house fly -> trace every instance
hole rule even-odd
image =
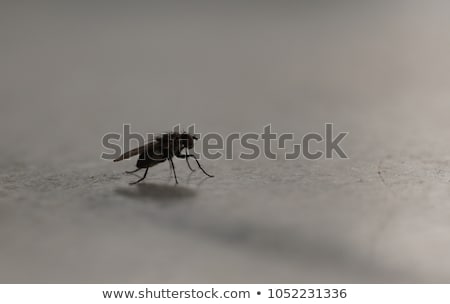
[[[169,132],[158,136],[152,141],[144,145],[129,151],[128,151],[113,161],[116,162],[138,155],[140,156],[136,164],[137,169],[133,171],[126,171],[126,173],[131,174],[135,173],[141,170],[145,169],[145,172],[142,178],[134,182],[130,183],[131,186],[142,181],[146,178],[149,168],[166,161],[169,161],[172,170],[177,184],[178,182],[173,161],[173,157],[186,159],[187,165],[191,171],[195,171],[191,166],[189,162],[189,158],[193,158],[203,173],[209,177],[214,177],[205,171],[198,160],[193,154],[189,154],[188,150],[193,148],[194,144],[194,140],[198,140],[198,137],[185,132],[181,133],[177,132]]]

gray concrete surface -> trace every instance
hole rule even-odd
[[[272,4],[247,2],[220,4],[193,2],[154,4],[139,2],[26,2],[2,1],[0,12],[0,274],[0,283],[323,283],[381,283],[450,282],[450,142],[449,127],[450,67],[449,4],[444,1],[379,1],[369,4],[353,1],[283,1]],[[182,160],[175,161],[181,184],[173,187],[168,164],[153,168],[145,184],[130,188],[127,183],[135,178],[123,175],[123,171],[133,168],[134,161],[115,164],[100,159],[102,135],[108,132],[120,132],[124,123],[130,123],[135,132],[163,132],[178,123],[185,126],[195,122],[198,132],[259,132],[269,122],[277,132],[291,131],[300,137],[308,132],[323,132],[325,122],[334,122],[337,131],[350,131],[343,145],[350,160],[233,160],[203,161],[204,166],[217,177],[205,180],[199,172],[191,175]]]

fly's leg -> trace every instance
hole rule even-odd
[[[207,173],[200,164],[196,157],[192,155],[189,156],[192,157],[193,157],[197,163],[199,167],[205,175],[212,178],[213,176],[214,178],[214,176]]]
[[[189,155],[187,149],[185,151],[185,158],[188,166],[191,171],[193,172],[196,170],[192,168],[189,162]]]
[[[191,157],[197,162],[198,166],[206,176],[210,177],[214,177],[214,176],[207,173],[200,164],[198,160],[195,156],[196,155],[188,154],[186,155],[181,155],[177,157],[182,158],[186,158],[186,159],[190,157]]]
[[[133,174],[143,169],[144,168],[139,168],[133,171],[125,171],[126,174]]]
[[[176,183],[177,185],[178,183],[178,182],[175,170],[175,166],[174,166],[172,158],[170,158],[168,159],[171,165],[174,175]]]
[[[146,170],[144,176],[140,179],[135,182],[130,183],[130,185],[134,185],[137,184],[145,179],[147,175],[149,168],[146,168]]]

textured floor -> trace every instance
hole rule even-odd
[[[382,1],[368,5],[345,1],[340,4],[314,4],[310,1],[290,3],[247,5],[240,4],[214,5],[175,3],[160,6],[102,3],[37,5],[2,1],[0,12],[0,262],[0,283],[261,283],[276,282],[379,283],[450,282],[450,122],[450,67],[449,4],[443,1]],[[183,127],[194,122],[199,132],[260,132],[268,122],[277,132],[293,132],[299,138],[309,132],[324,133],[324,124],[332,121],[337,132],[349,132],[342,146],[351,159],[316,160],[203,160],[204,167],[217,177],[208,180],[200,172],[190,173],[182,159],[175,162],[181,184],[174,186],[166,163],[151,170],[145,183],[131,188],[127,183],[137,178],[122,173],[133,168],[134,162],[113,163],[100,159],[102,136],[108,132],[121,132],[123,123],[130,123],[134,132],[163,132],[179,122]]]

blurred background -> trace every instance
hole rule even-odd
[[[434,283],[450,283],[450,153],[449,116],[450,110],[450,3],[444,1],[40,1],[0,1],[0,283]],[[175,125],[195,124],[198,132],[259,132],[269,122],[276,132],[294,132],[299,139],[308,132],[324,133],[324,125],[333,122],[336,132],[349,132],[342,145],[350,160],[231,160],[203,161],[203,166],[217,177],[206,180],[199,171],[191,175],[182,159],[175,162],[180,182],[175,188],[167,163],[151,169],[145,184],[130,188],[127,183],[136,179],[122,173],[134,167],[134,161],[115,164],[100,159],[102,136],[109,132],[122,132],[123,124],[130,123],[133,131],[142,133],[167,131]]]

